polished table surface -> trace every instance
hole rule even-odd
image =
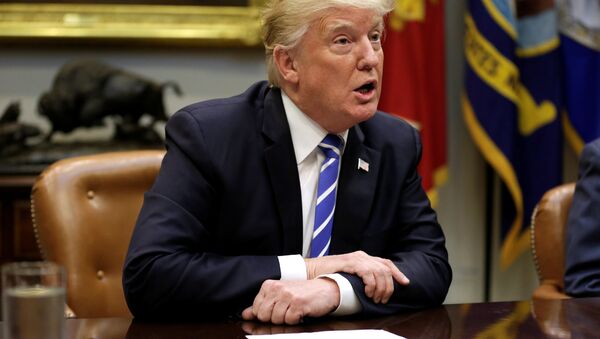
[[[122,318],[67,319],[67,339],[76,338],[94,339],[139,338],[151,339],[174,338],[184,339],[189,338],[245,338],[246,334],[260,334],[360,329],[382,329],[409,338],[600,338],[600,297],[562,300],[502,302],[454,305],[446,305],[432,309],[410,313],[399,314],[392,316],[362,320],[343,318],[308,321],[299,326],[278,326],[232,320],[205,322],[160,323],[156,322],[148,323]]]

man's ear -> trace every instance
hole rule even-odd
[[[292,55],[291,51],[281,46],[276,46],[273,51],[273,57],[274,63],[282,79],[289,83],[296,84],[298,81],[298,73],[296,68],[296,64]]]

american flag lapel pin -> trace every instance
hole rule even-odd
[[[365,172],[369,172],[369,163],[365,161],[360,158],[358,158],[358,164],[357,169]]]

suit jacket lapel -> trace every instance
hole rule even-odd
[[[355,250],[363,235],[371,209],[375,192],[380,166],[380,151],[367,147],[364,143],[364,136],[358,124],[349,130],[347,145],[343,154],[338,188],[330,250],[331,254],[347,253]],[[369,164],[369,172],[358,168],[358,162],[359,158]]]
[[[262,131],[267,140],[264,151],[265,159],[282,227],[282,254],[302,254],[302,207],[300,186],[297,165],[290,132],[279,89],[273,88],[266,93]]]

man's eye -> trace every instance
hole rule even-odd
[[[335,40],[335,43],[338,44],[345,45],[350,43],[350,40],[347,38],[339,38]]]
[[[377,42],[381,40],[381,34],[378,32],[376,32],[371,34],[371,41]]]

